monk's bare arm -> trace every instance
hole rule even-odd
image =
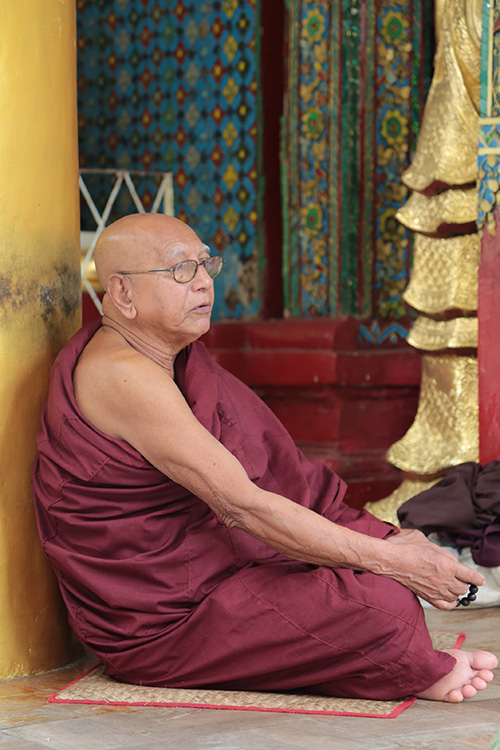
[[[75,390],[81,410],[99,429],[130,444],[162,472],[204,500],[224,523],[243,530],[289,557],[314,564],[363,570],[394,578],[436,606],[451,609],[459,595],[466,593],[468,583],[483,584],[483,578],[479,573],[459,564],[456,559],[428,542],[423,535],[399,535],[397,544],[364,535],[334,524],[316,513],[274,493],[263,491],[251,482],[240,463],[197,421],[174,382],[156,363],[132,350],[126,350],[107,360],[105,368],[96,366],[100,357],[82,361],[75,374]]]

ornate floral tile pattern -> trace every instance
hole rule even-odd
[[[408,281],[412,243],[394,216],[407,194],[399,179],[410,158],[430,77],[433,49],[425,20],[432,12],[429,0],[288,0],[288,82],[282,144],[285,240],[284,275],[287,312],[296,316],[356,314],[368,319],[402,321],[406,312],[400,296]],[[140,0],[78,0],[78,82],[81,167],[174,171],[176,215],[190,223],[227,262],[219,280],[216,319],[259,315],[261,262],[259,209],[261,202],[259,164],[259,0]],[[157,188],[146,176],[143,191],[145,205],[151,203]],[[384,340],[386,328],[369,324],[370,339]],[[132,210],[125,193],[117,202],[119,213]]]
[[[128,2],[124,0],[78,0],[78,94],[81,167],[169,171],[174,172],[175,214],[195,228],[206,243],[226,258],[224,273],[217,282],[216,318],[256,315],[259,309],[258,248],[257,215],[259,202],[257,172],[258,146],[258,56],[256,52],[259,11],[258,0],[222,0],[218,2],[183,0]],[[141,196],[146,206],[152,203],[156,187],[145,177]],[[117,204],[119,215],[134,210],[124,192]],[[101,188],[101,204],[105,199],[105,184]]]
[[[479,195],[478,226],[481,230],[485,226],[494,234],[494,223],[493,210],[500,205],[500,0],[493,0],[493,2],[483,4],[483,25],[481,58],[481,85],[480,122],[478,152]],[[491,70],[491,77],[487,74]]]
[[[286,141],[283,148],[284,182],[286,189],[286,246],[285,250],[286,302],[290,314],[312,316],[350,314],[387,319],[404,317],[407,313],[401,297],[409,276],[411,248],[409,235],[394,216],[408,194],[400,176],[410,161],[430,80],[433,51],[428,22],[424,33],[424,20],[432,12],[430,0],[367,0],[329,0],[319,3],[308,0],[290,0],[289,53]]]

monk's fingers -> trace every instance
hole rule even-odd
[[[446,601],[452,604],[456,604],[456,600],[460,597],[466,596],[469,592],[469,584],[454,577],[451,581],[446,581],[438,594]]]
[[[484,576],[478,571],[459,562],[456,556],[449,550],[433,545],[438,553],[438,558],[441,562],[441,569],[444,575],[449,575],[461,583],[467,585],[472,584],[478,586],[482,586],[485,582]],[[446,562],[442,559],[446,557]]]
[[[455,575],[458,580],[468,585],[471,584],[478,586],[482,586],[485,582],[484,576],[478,571],[461,564],[460,564]]]
[[[455,602],[456,605],[463,604],[467,605],[471,602],[475,601],[478,590],[479,592],[479,587],[470,584],[460,580],[455,579],[452,585],[449,586],[447,600],[451,602]]]
[[[453,597],[463,596],[469,593],[469,583],[456,579],[453,583],[449,588],[450,596]]]
[[[452,599],[435,599],[431,598],[427,599],[431,605],[438,609],[445,610],[453,610],[456,606],[456,599],[455,597]]]
[[[427,599],[435,606],[442,609],[452,609],[457,606],[457,602],[464,599],[468,599],[469,603],[475,601],[476,589],[469,589],[469,584],[456,580],[437,590],[433,598]]]

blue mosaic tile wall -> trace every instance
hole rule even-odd
[[[478,204],[478,229],[486,228],[492,235],[496,233],[494,211],[500,204],[500,42],[500,0],[494,0],[488,3],[483,3],[483,24],[482,33],[480,119],[478,150],[479,199]]]
[[[427,27],[432,0],[285,0],[288,14],[288,79],[285,97],[289,107],[283,130],[284,279],[286,311],[293,316],[356,315],[364,319],[378,343],[388,327],[377,333],[377,321],[397,319],[406,327],[401,294],[409,274],[411,243],[393,216],[407,196],[400,180],[416,138],[431,71],[432,36]],[[260,0],[77,0],[78,42],[78,96],[81,167],[173,171],[176,215],[188,223],[226,260],[223,274],[216,280],[215,320],[259,316],[261,304],[262,242],[262,194],[259,72]],[[155,181],[145,181],[142,194],[146,207],[153,205]],[[125,192],[120,196],[114,216],[135,210]],[[96,180],[102,208],[104,189]]]
[[[259,202],[257,173],[259,113],[257,47],[259,15],[258,0],[205,0],[77,0],[78,62],[78,91],[80,166],[87,168],[174,171],[175,215],[190,224],[207,244],[226,259],[225,268],[216,283],[215,319],[257,316],[260,304],[258,213]],[[121,193],[112,219],[135,210],[125,192]],[[156,185],[146,180],[141,193],[146,208],[152,204]],[[96,177],[97,205],[102,210],[105,199],[104,179]],[[82,211],[82,229],[91,228],[89,215]]]

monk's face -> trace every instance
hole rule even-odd
[[[200,265],[193,279],[186,283],[177,283],[173,273],[164,272],[130,275],[128,279],[132,286],[137,314],[137,323],[148,336],[173,346],[177,349],[182,348],[208,331],[214,298],[213,280],[206,271],[204,266]],[[146,270],[164,268],[168,269],[185,260],[194,260],[198,263],[210,256],[209,250],[194,233],[187,228],[177,238],[158,237],[158,246],[153,248],[143,260],[142,267]]]

